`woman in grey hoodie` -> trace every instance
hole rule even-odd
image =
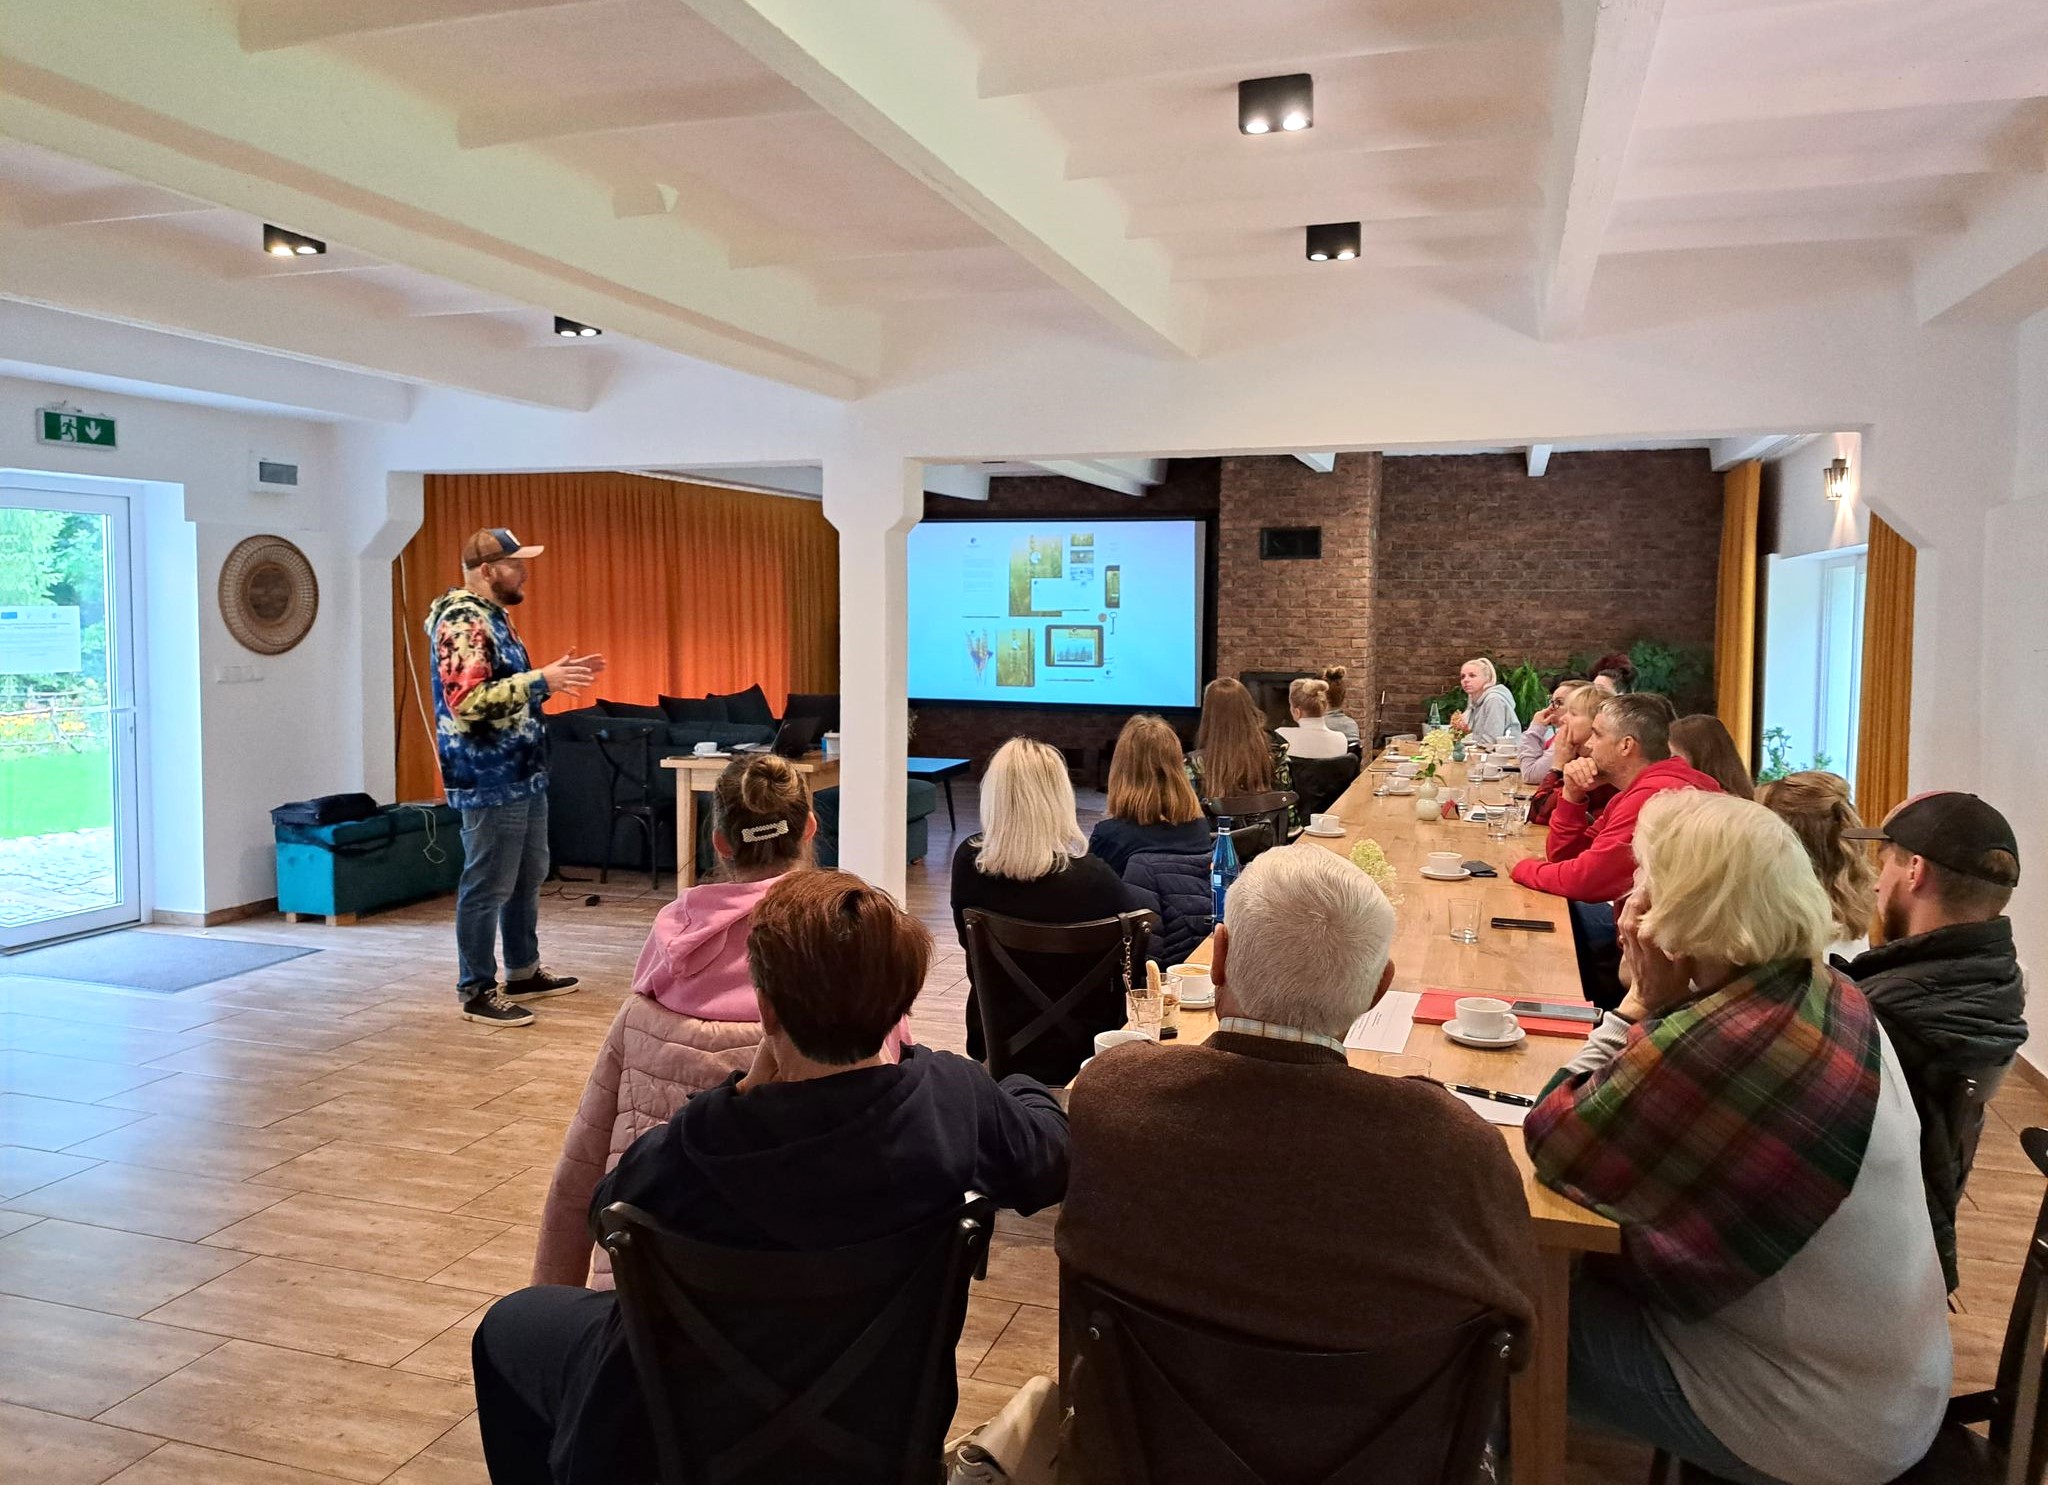
[[[1491,743],[1519,732],[1519,722],[1513,695],[1498,679],[1495,665],[1491,660],[1481,657],[1469,660],[1461,667],[1460,685],[1469,699],[1468,707],[1454,714],[1450,724],[1454,731],[1468,734],[1479,743]]]

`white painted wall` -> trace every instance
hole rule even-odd
[[[153,755],[148,763],[154,848],[153,908],[194,914],[260,900],[275,893],[268,809],[285,800],[361,787],[360,602],[335,476],[332,425],[0,378],[0,466],[148,482],[137,573],[146,638]],[[308,640],[286,655],[260,658],[242,649],[226,632],[215,600],[220,565],[235,541],[258,532],[284,535],[305,549],[321,585],[321,611]],[[63,399],[119,420],[118,450],[75,449],[36,443],[34,409]],[[301,463],[303,486],[290,496],[254,493],[251,461],[254,453]],[[226,665],[255,665],[262,680],[224,685],[214,677]]]
[[[1861,434],[1854,432],[1838,432],[1813,439],[1764,469],[1765,494],[1775,497],[1778,519],[1773,555],[1794,556],[1863,544],[1868,541],[1869,513],[1861,492],[1863,460]],[[1825,496],[1824,475],[1829,462],[1838,457],[1847,459],[1849,466],[1847,489],[1839,502],[1830,502]]]

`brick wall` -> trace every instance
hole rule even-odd
[[[1544,477],[1529,478],[1523,455],[1388,458],[1381,481],[1374,643],[1378,684],[1389,692],[1390,714],[1417,719],[1424,700],[1455,685],[1459,664],[1477,653],[1558,666],[1573,652],[1622,649],[1635,639],[1712,646],[1723,489],[1703,450],[1555,454]]]
[[[1383,459],[1378,453],[1343,454],[1330,474],[1318,473],[1291,456],[1226,458],[1222,461],[1219,506],[1216,674],[1234,676],[1246,670],[1319,670],[1339,662],[1347,667],[1347,711],[1364,704],[1369,718],[1373,679],[1376,547]],[[1258,532],[1266,526],[1321,527],[1320,560],[1262,560]]]
[[[990,499],[984,502],[926,495],[926,517],[1005,519],[1047,515],[1085,515],[1205,518],[1216,515],[1220,461],[1213,459],[1170,460],[1166,480],[1139,499],[1064,477],[998,477],[990,481]],[[1111,745],[1129,714],[1123,709],[929,706],[914,707],[915,727],[910,747],[913,755],[971,757],[977,774],[1004,740],[1021,733],[1089,757]],[[1192,740],[1197,712],[1169,712],[1169,719]],[[1216,557],[1210,553],[1212,584]]]

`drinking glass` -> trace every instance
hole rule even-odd
[[[1403,1054],[1378,1054],[1374,1070],[1387,1077],[1429,1077],[1431,1072],[1431,1064],[1427,1058]]]
[[[1127,991],[1127,1004],[1130,1026],[1152,1040],[1158,1041],[1162,1022],[1163,997],[1140,990]]]
[[[1478,899],[1456,899],[1449,904],[1448,913],[1449,937],[1455,941],[1467,944],[1475,944],[1479,941],[1480,905]]]

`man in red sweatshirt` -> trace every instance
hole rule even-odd
[[[1667,734],[1676,714],[1668,699],[1654,693],[1638,692],[1609,698],[1595,718],[1586,756],[1565,765],[1561,797],[1550,820],[1545,859],[1518,862],[1510,875],[1519,885],[1582,902],[1612,902],[1627,895],[1635,877],[1633,837],[1637,817],[1648,798],[1667,789],[1694,788],[1719,792],[1716,780],[1671,756]],[[1618,791],[1596,817],[1588,811],[1588,796],[1602,783]]]

